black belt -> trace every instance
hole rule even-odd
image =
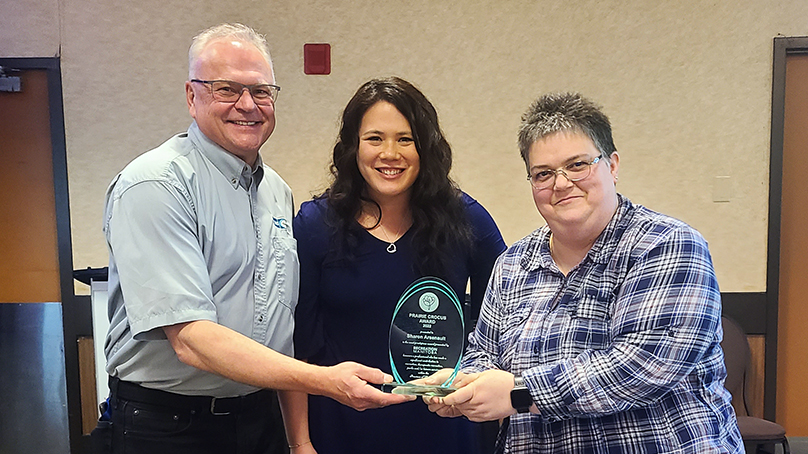
[[[209,396],[197,396],[185,395],[143,387],[132,382],[122,381],[115,377],[109,377],[109,387],[114,398],[183,410],[194,410],[200,412],[209,412],[213,415],[224,415],[235,414],[256,408],[269,408],[268,404],[274,397],[275,391],[267,389],[262,390],[243,396],[220,398]]]

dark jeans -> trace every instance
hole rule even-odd
[[[91,434],[94,452],[98,454],[158,454],[162,453],[181,454],[219,454],[228,453],[251,454],[285,454],[289,452],[283,426],[277,395],[274,391],[265,390],[239,398],[217,399],[199,396],[192,397],[143,388],[131,383],[113,381],[110,382],[111,396],[109,401],[111,420],[107,421],[101,420]]]

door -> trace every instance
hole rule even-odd
[[[805,385],[808,380],[808,337],[804,334],[808,321],[808,267],[808,210],[805,181],[808,171],[808,53],[795,53],[786,56],[783,138],[782,193],[780,224],[780,259],[777,367],[777,388],[776,421],[786,428],[788,436],[808,436],[808,389]]]
[[[4,408],[0,413],[0,436],[4,449],[14,452],[62,453],[69,451],[69,438],[61,290],[56,215],[48,76],[45,69],[16,71],[5,65],[0,94],[0,221],[0,356],[2,360],[0,398]]]

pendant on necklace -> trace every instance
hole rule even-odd
[[[390,243],[386,249],[388,253],[392,254],[396,252],[397,250],[395,243]]]

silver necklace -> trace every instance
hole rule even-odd
[[[386,230],[383,226],[382,229],[382,233],[389,244],[386,249],[388,253],[392,254],[396,252],[397,250],[395,243],[399,238],[399,235],[401,231],[401,229],[398,230],[396,234],[396,240],[391,242],[389,239],[388,235],[386,234]]]

